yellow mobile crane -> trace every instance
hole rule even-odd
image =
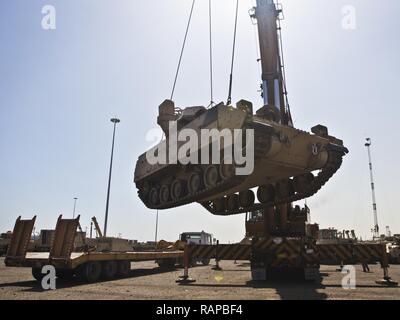
[[[332,258],[335,262],[348,264],[380,262],[384,272],[384,280],[378,283],[396,285],[388,275],[389,257],[384,244],[346,244],[317,245],[318,225],[309,224],[309,208],[294,207],[292,203],[309,198],[315,194],[331,179],[341,166],[343,158],[348,152],[342,141],[330,135],[327,128],[321,125],[314,126],[309,134],[294,127],[287,96],[281,34],[281,24],[282,10],[275,0],[256,0],[257,5],[251,12],[251,17],[258,28],[262,74],[262,91],[265,105],[254,114],[252,104],[246,101],[239,101],[237,108],[218,105],[208,111],[201,110],[181,127],[194,129],[201,127],[224,129],[253,128],[255,133],[255,164],[253,173],[248,176],[239,177],[234,174],[234,165],[185,166],[148,166],[141,156],[136,167],[135,180],[141,200],[151,209],[168,209],[197,201],[213,214],[223,216],[246,213],[246,232],[252,243],[205,245],[188,244],[184,251],[185,272],[178,283],[189,283],[196,280],[189,278],[188,269],[192,259],[250,260],[253,280],[266,280],[271,274],[282,275],[286,271],[303,276],[305,280],[320,280],[320,263],[328,257]],[[166,128],[165,122],[175,119],[179,124],[185,117],[186,108],[181,115],[173,115],[173,104],[170,113],[164,103],[160,108],[159,122],[162,128]],[[239,119],[233,123],[234,115]]]

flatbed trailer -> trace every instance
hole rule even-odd
[[[20,216],[16,222],[12,239],[10,243],[5,261],[6,267],[21,267],[32,268],[32,274],[36,280],[41,281],[45,275],[41,273],[44,266],[52,266],[55,268],[57,277],[62,279],[69,280],[76,276],[78,280],[89,282],[95,282],[101,279],[110,279],[127,276],[131,269],[131,262],[150,261],[167,262],[166,265],[171,261],[176,261],[183,258],[184,252],[180,251],[125,252],[102,252],[92,251],[88,246],[79,252],[73,252],[74,248],[74,241],[79,223],[80,216],[75,219],[64,219],[60,216],[57,223],[54,240],[50,252],[27,252],[27,248],[36,218],[35,216],[32,220],[21,220]]]

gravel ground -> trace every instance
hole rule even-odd
[[[296,281],[276,281],[265,283],[250,283],[250,271],[249,264],[241,261],[237,265],[232,262],[221,262],[222,271],[212,271],[210,267],[200,266],[189,270],[191,277],[197,281],[190,285],[176,285],[175,280],[182,274],[182,270],[164,271],[151,262],[132,263],[132,271],[128,278],[92,284],[68,283],[57,282],[57,290],[51,291],[43,291],[40,285],[34,281],[29,269],[21,268],[5,268],[4,259],[0,258],[0,300],[28,299],[33,300],[111,300],[115,299],[124,300],[139,300],[148,299],[165,300],[198,299],[212,300],[227,299],[240,300],[247,299],[255,300],[272,299],[394,299],[400,300],[400,287],[388,288],[375,284],[375,280],[381,280],[383,273],[379,266],[371,266],[371,273],[362,273],[361,268],[357,266],[357,288],[353,290],[344,290],[341,285],[344,275],[331,266],[320,266],[323,279],[322,284],[313,284]],[[389,273],[394,280],[400,281],[400,266],[392,266]]]

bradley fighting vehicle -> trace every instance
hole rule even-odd
[[[214,215],[230,215],[261,210],[291,203],[314,195],[335,174],[342,164],[342,158],[348,151],[343,145],[342,141],[330,135],[327,128],[321,125],[314,126],[310,133],[294,128],[286,95],[286,90],[280,33],[280,11],[273,0],[258,0],[252,18],[257,19],[261,56],[264,106],[254,113],[252,103],[244,100],[239,101],[235,107],[222,103],[211,108],[199,107],[190,107],[182,110],[175,107],[173,101],[167,100],[159,107],[158,123],[164,131],[166,139],[157,146],[160,150],[168,150],[170,135],[168,130],[170,122],[175,122],[178,131],[189,128],[200,134],[201,129],[233,130],[238,129],[246,130],[250,129],[254,130],[254,171],[249,175],[236,175],[237,165],[227,163],[217,164],[171,164],[160,164],[152,165],[147,161],[146,154],[140,156],[136,165],[135,180],[139,197],[149,209],[167,209],[198,202]]]

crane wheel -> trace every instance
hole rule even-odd
[[[121,277],[124,277],[128,276],[131,270],[131,262],[129,261],[119,261],[118,264],[118,268],[117,275]]]
[[[118,270],[118,265],[116,261],[107,261],[102,264],[101,277],[107,280],[114,279],[117,274]]]

